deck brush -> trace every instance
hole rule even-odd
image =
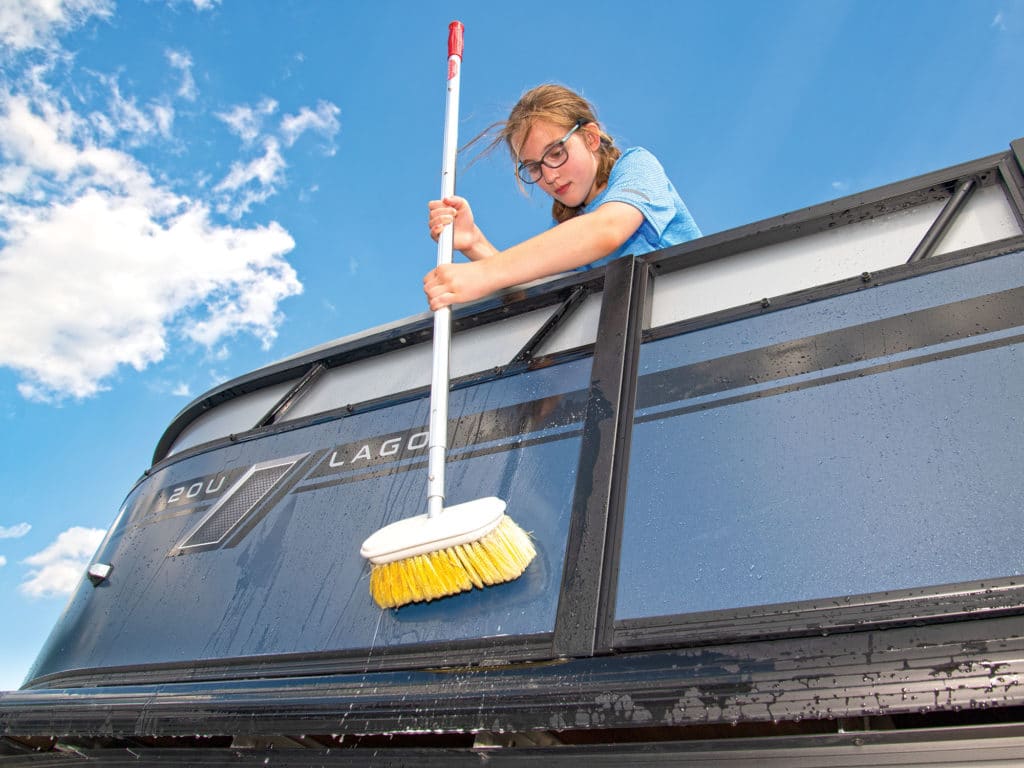
[[[451,307],[446,306],[434,312],[433,355],[430,400],[427,513],[395,522],[371,535],[362,545],[361,555],[371,562],[370,595],[383,609],[430,600],[517,579],[536,555],[531,538],[505,514],[505,502],[492,496],[445,508],[444,480],[448,433],[448,401],[451,328]],[[449,25],[447,94],[442,172],[442,200],[454,194],[458,104],[463,44],[463,26],[456,20]],[[453,225],[447,225],[438,237],[437,265],[451,264],[453,248]]]
[[[490,497],[447,508],[433,518],[423,515],[399,521],[377,532],[363,543],[362,554],[371,562],[370,593],[380,607],[391,608],[415,602],[424,602],[517,579],[537,554],[530,536],[504,512],[504,501]]]

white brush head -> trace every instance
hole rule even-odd
[[[378,565],[436,551],[479,540],[496,528],[505,512],[506,503],[497,497],[486,497],[443,509],[441,513],[431,517],[426,514],[400,520],[377,531],[364,541],[360,550],[362,557]]]

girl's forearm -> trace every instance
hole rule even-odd
[[[642,214],[636,209],[624,204],[607,204],[614,207],[608,212],[604,206],[597,211],[570,219],[525,241],[500,252],[496,250],[488,259],[488,268],[494,284],[499,288],[520,284],[562,272],[570,271],[614,252],[642,224]]]
[[[642,223],[643,215],[629,204],[613,202],[602,205],[597,211],[574,218],[504,251],[498,251],[484,239],[467,248],[467,256],[478,256],[472,262],[440,265],[424,277],[424,289],[432,311],[453,304],[473,301],[502,289],[573,269],[608,255],[621,246]]]
[[[500,251],[491,244],[479,227],[477,226],[473,245],[469,248],[459,251],[472,261],[475,261],[492,257]]]

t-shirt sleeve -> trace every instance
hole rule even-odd
[[[653,154],[643,148],[635,148],[623,154],[612,169],[607,187],[599,202],[603,204],[609,202],[624,202],[638,209],[643,215],[646,223],[653,231],[656,239],[660,239],[677,212],[670,183],[664,170]]]

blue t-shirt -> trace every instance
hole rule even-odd
[[[658,160],[647,150],[640,147],[626,149],[613,166],[606,187],[581,212],[592,212],[606,202],[624,202],[636,208],[643,214],[644,219],[637,231],[615,251],[605,257],[577,269],[584,270],[601,266],[616,258],[630,254],[639,255],[701,237],[701,232]]]

